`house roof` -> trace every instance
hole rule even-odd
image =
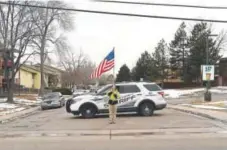
[[[49,70],[61,72],[63,72],[65,71],[58,68],[48,65],[44,65],[44,68]],[[40,63],[36,64],[33,66],[37,67],[40,67]]]
[[[32,66],[24,64],[25,65],[22,65],[20,69],[24,70],[28,72],[34,73],[38,73],[40,71],[38,69]]]
[[[44,73],[48,74],[57,75],[63,73],[64,71],[60,69],[47,65],[44,65]],[[35,65],[32,66],[40,70],[40,64],[37,64]]]
[[[40,64],[33,65],[29,65],[25,64],[21,66],[21,69],[27,71],[27,72],[36,73],[40,72]],[[48,74],[57,75],[60,73],[63,73],[64,71],[60,69],[50,66],[46,65],[44,65],[44,73]]]

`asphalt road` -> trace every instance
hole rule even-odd
[[[41,138],[37,139],[30,138],[32,139],[8,139],[0,141],[1,147],[2,150],[151,150],[149,149],[156,150],[226,150],[227,146],[226,142],[226,138],[205,138],[199,137],[201,138],[195,138],[181,139],[183,138],[175,139],[167,139],[169,140],[163,139],[126,139],[108,140],[88,140],[78,141],[74,139],[70,138],[61,138],[43,139]]]
[[[100,115],[93,119],[84,119],[80,117],[76,117],[71,114],[65,112],[65,107],[60,109],[53,109],[42,111],[39,113],[28,117],[15,120],[15,121],[4,124],[0,124],[0,131],[48,131],[53,130],[51,131],[72,130],[97,130],[120,129],[168,129],[179,128],[177,129],[184,128],[208,128],[213,127],[215,122],[207,119],[198,117],[173,110],[167,109],[162,110],[158,111],[151,117],[141,117],[136,114],[127,114],[119,115],[117,120],[117,124],[109,125],[108,122],[108,115]]]
[[[107,115],[101,115],[93,119],[83,119],[79,117],[74,117],[73,115],[66,113],[65,108],[59,109],[52,109],[40,112],[34,115],[28,117],[15,120],[15,121],[0,125],[0,149],[9,150],[31,150],[29,149],[38,150],[53,150],[67,150],[71,149],[76,150],[84,149],[99,150],[114,149],[125,150],[148,149],[153,148],[159,150],[178,150],[192,150],[190,149],[199,150],[205,149],[208,150],[223,150],[227,148],[227,126],[219,122],[169,109],[165,109],[160,111],[155,112],[154,116],[150,117],[140,117],[135,114],[129,114],[119,115],[117,119],[117,124],[109,125]],[[138,134],[128,134],[136,132]],[[90,133],[100,133],[98,134],[89,134]],[[88,133],[83,135],[80,133]]]

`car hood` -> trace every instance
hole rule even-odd
[[[89,99],[94,97],[94,95],[92,94],[83,94],[85,95],[81,95],[73,98],[75,100],[80,99],[89,98]]]
[[[73,94],[82,94],[86,93],[81,91],[79,92],[73,92]]]
[[[95,94],[90,93],[90,94],[81,95],[73,98],[73,100],[77,100],[86,99],[94,99],[101,98],[104,96],[99,96]]]

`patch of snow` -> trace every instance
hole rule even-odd
[[[226,110],[226,108],[218,107],[213,106],[201,105],[191,105],[191,107],[197,108],[208,109],[221,110]]]
[[[227,90],[227,86],[218,86],[215,88]]]
[[[167,98],[179,98],[181,96],[195,94],[193,93],[204,91],[204,88],[198,88],[200,89],[195,89],[181,90],[170,89],[164,90],[165,96]]]
[[[5,115],[17,112],[27,109],[23,107],[18,107],[20,108],[12,109],[0,112],[0,116],[3,115]]]
[[[0,103],[0,110],[7,109],[12,109],[18,107],[17,105],[8,103]]]
[[[1,98],[0,101],[0,103],[3,103],[7,101],[7,98]]]
[[[213,88],[209,90],[213,93],[219,93],[226,94],[227,93],[227,89],[223,88],[221,88],[215,87],[217,88]]]
[[[196,89],[189,89],[185,90],[179,89],[168,89],[164,90],[165,96],[167,98],[179,98],[181,96],[190,95],[194,94],[198,92],[202,92],[204,91],[205,93],[205,88],[198,88]],[[217,87],[214,87],[210,89],[210,92],[215,93],[223,94],[227,94],[227,86],[221,86]]]
[[[19,104],[28,105],[40,104],[42,100],[37,98],[37,100],[32,100],[22,99],[14,98],[14,102]],[[1,100],[0,98],[0,103],[5,103],[7,100],[7,98],[2,98]]]

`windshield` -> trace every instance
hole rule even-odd
[[[145,84],[143,85],[147,90],[152,91],[160,91],[161,89],[158,85],[154,84]]]
[[[97,91],[97,95],[103,94],[107,92],[112,86],[113,85],[107,85],[103,87],[102,87],[98,90]]]
[[[59,96],[59,93],[49,93],[45,95],[44,94],[44,99],[55,98]]]

